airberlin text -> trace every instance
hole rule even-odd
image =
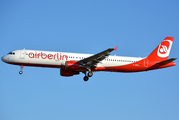
[[[53,59],[56,60],[67,60],[68,59],[67,55],[62,55],[61,53],[51,54],[52,53],[47,54],[42,52],[38,53],[37,52],[33,53],[35,52],[29,52],[31,53],[25,55],[28,55],[29,58],[34,58],[39,59],[39,58],[53,60]]]

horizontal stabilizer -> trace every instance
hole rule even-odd
[[[177,59],[178,58],[172,58],[158,63],[156,64],[162,65],[167,64]]]

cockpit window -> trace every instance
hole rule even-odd
[[[8,55],[15,55],[15,52],[9,52]]]

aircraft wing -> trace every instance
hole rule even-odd
[[[113,48],[110,48],[104,51],[97,54],[91,56],[82,60],[78,61],[80,63],[80,67],[95,67],[99,62],[100,64],[100,60],[101,61],[110,55],[109,53],[113,51],[113,50],[117,50],[117,47]]]

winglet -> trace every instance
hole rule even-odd
[[[117,50],[118,46],[112,49],[116,50],[115,51]]]

